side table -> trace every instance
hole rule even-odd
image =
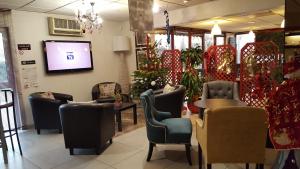
[[[130,102],[125,102],[123,103],[119,106],[115,106],[114,108],[117,121],[118,125],[118,131],[122,131],[122,127],[121,112],[128,109],[132,108],[133,110],[133,114],[134,124],[137,124],[137,110],[136,112],[137,107],[136,103]]]

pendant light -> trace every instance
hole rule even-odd
[[[248,34],[249,38],[253,40],[255,40],[255,34],[251,29]]]
[[[279,27],[284,28],[285,26],[285,19],[283,19],[281,23],[281,26]]]
[[[215,22],[211,31],[211,35],[222,35],[222,33],[221,29],[218,24],[219,23]]]

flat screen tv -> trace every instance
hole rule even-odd
[[[43,45],[45,61],[46,72],[48,73],[69,72],[89,70],[93,70],[93,64],[91,46],[91,42],[89,41],[67,41],[49,40],[45,40],[47,41],[43,41]]]

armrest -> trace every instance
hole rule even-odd
[[[68,101],[73,101],[73,96],[68,94],[57,93],[53,93],[53,94],[55,98],[55,99],[65,101],[70,100]]]
[[[159,111],[157,109],[156,114],[156,119],[159,121],[161,121],[165,119],[172,118],[172,114],[169,112],[167,112]]]
[[[196,122],[196,138],[198,142],[198,144],[200,144],[202,150],[205,154],[206,149],[207,150],[206,146],[207,148],[207,127],[203,124],[205,124],[203,120],[199,119],[197,119]]]
[[[236,100],[240,101],[240,98],[238,89],[238,85],[235,81],[233,91],[233,99]]]
[[[208,88],[207,83],[204,83],[203,86],[202,93],[201,100],[207,99],[208,97]]]

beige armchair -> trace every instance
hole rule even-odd
[[[256,163],[258,168],[263,168],[265,153],[265,147],[267,130],[266,119],[266,114],[263,109],[251,107],[225,107],[227,108],[212,109],[212,110],[206,108],[203,120],[197,118],[196,125],[196,137],[198,142],[199,164],[199,169],[202,169],[202,156],[203,154],[204,161],[207,165],[207,169],[211,169],[211,163],[246,163],[246,168],[249,167],[248,163]]]

